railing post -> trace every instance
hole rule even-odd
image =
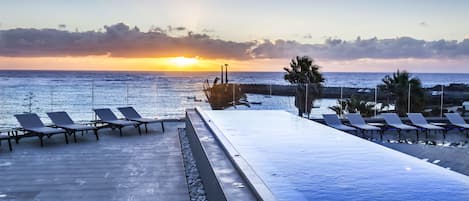
[[[154,98],[155,102],[155,116],[158,116],[158,108],[157,110],[158,104],[158,90],[156,82],[154,83],[155,91],[155,100]]]
[[[408,108],[408,113],[412,112],[411,111],[411,83],[409,83],[408,90],[408,107],[407,110]]]
[[[94,79],[92,79],[91,82],[91,110],[93,111],[92,114],[92,119],[94,120],[98,119],[97,118],[93,110],[94,108],[95,110],[95,104],[94,106],[95,102],[94,104],[95,100],[95,93],[94,89],[95,91],[95,86]]]
[[[378,86],[376,86],[375,89],[375,98],[374,96],[375,108],[374,115],[376,118],[377,114],[377,106],[378,108],[377,103],[378,105],[377,100]]]
[[[444,97],[444,85],[441,85],[440,100],[441,98],[440,103],[440,117],[443,117],[443,113]]]
[[[53,101],[53,88],[54,88],[53,84],[50,88],[50,112],[53,112],[54,111],[53,104],[54,104]]]
[[[233,86],[232,93],[232,106],[235,107],[235,84],[231,85]]]
[[[343,111],[344,110],[343,105],[343,88],[341,85],[340,90],[340,96],[339,103],[340,105],[339,116],[342,117]]]
[[[305,108],[304,113],[308,114],[306,115],[309,116],[307,109],[309,108],[307,108],[308,106],[308,83],[306,83],[305,86]]]
[[[126,95],[125,99],[126,103],[126,106],[129,106],[129,85],[127,81],[125,82],[126,84]]]

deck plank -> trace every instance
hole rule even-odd
[[[157,124],[150,128],[150,133],[139,136],[135,128],[124,128],[124,136],[120,138],[117,130],[106,129],[100,130],[100,141],[96,141],[93,135],[78,136],[78,143],[65,144],[63,137],[55,136],[49,139],[44,138],[45,146],[41,149],[37,138],[22,139],[19,144],[14,144],[14,151],[10,153],[4,150],[0,151],[0,200],[159,200],[184,201],[189,199],[178,135],[177,128],[184,127],[184,123],[171,122],[166,124],[166,132],[162,133]]]

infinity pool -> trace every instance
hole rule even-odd
[[[458,201],[469,200],[469,177],[443,168],[397,151],[392,150],[382,146],[309,120],[303,119],[283,111],[201,111],[206,122],[210,122],[209,126],[222,132],[215,133],[218,138],[223,137],[229,141],[221,146],[230,146],[234,148],[277,199],[284,201],[329,200],[423,200],[428,201],[435,200],[451,200]]]

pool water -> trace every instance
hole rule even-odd
[[[452,200],[458,201],[469,200],[469,177],[421,160],[405,154],[309,120],[303,119],[284,111],[267,110],[247,111],[201,111],[213,124],[229,142],[240,154],[271,191],[278,200],[293,201],[330,200]]]

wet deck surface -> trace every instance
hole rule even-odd
[[[143,133],[140,137],[134,127],[124,128],[124,137],[119,137],[118,130],[100,129],[100,141],[96,141],[94,135],[90,133],[78,137],[78,143],[65,144],[63,136],[59,135],[44,140],[45,145],[42,149],[37,138],[22,139],[19,144],[13,144],[14,151],[10,153],[4,143],[0,150],[0,200],[101,200],[142,200],[181,201],[189,199],[177,129],[185,126],[180,122],[165,123],[166,133],[162,133],[158,124],[152,125],[148,134]]]

